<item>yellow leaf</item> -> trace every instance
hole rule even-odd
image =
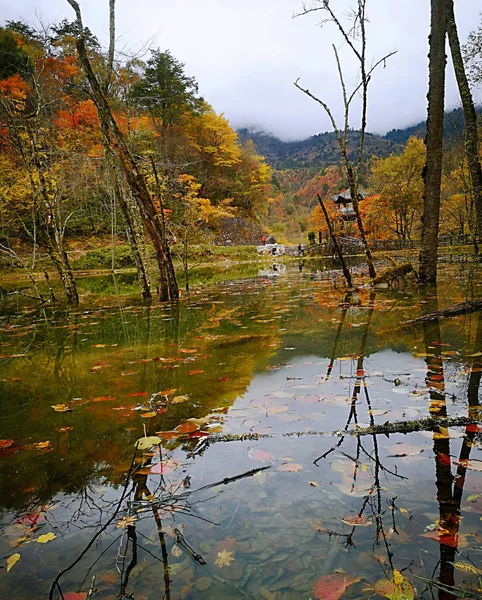
[[[51,532],[48,533],[40,536],[34,541],[36,541],[42,544],[47,543],[50,541],[51,541],[56,538],[55,534],[54,534]]]
[[[319,485],[318,483],[314,481],[310,481],[309,484],[314,487],[318,487]]]
[[[466,573],[476,575],[482,575],[482,570],[468,563],[460,562],[454,562],[454,567],[459,570]]]
[[[149,411],[149,412],[140,413],[142,414],[140,416],[144,418],[152,418],[156,416],[156,412]]]
[[[50,406],[57,412],[63,412],[72,411],[73,409],[68,406],[69,405],[63,404],[58,404]]]
[[[19,561],[21,557],[19,553],[15,553],[7,558],[7,572],[9,572],[14,565]]]
[[[171,403],[181,403],[186,401],[190,398],[186,395],[181,395],[183,396],[177,396],[172,399]]]
[[[232,556],[233,552],[229,552],[225,550],[224,550],[220,552],[219,551],[216,559],[215,564],[221,568],[224,566],[229,566],[231,561],[235,560]]]

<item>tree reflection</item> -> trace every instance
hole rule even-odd
[[[456,474],[452,473],[449,432],[443,427],[434,428],[433,447],[435,458],[437,498],[439,506],[439,521],[437,525],[437,531],[440,544],[440,558],[439,581],[442,585],[438,594],[439,600],[453,600],[458,597],[448,589],[455,586],[454,562],[458,553],[459,537],[459,529],[461,521],[461,507],[467,467],[477,428],[468,424],[462,441]],[[437,318],[423,323],[424,341],[426,350],[427,382],[430,392],[430,412],[436,418],[447,418],[447,402],[443,364],[440,320]],[[479,390],[481,375],[480,363],[474,362],[471,368],[468,385],[468,416],[479,410]],[[436,287],[430,286],[422,289],[421,298],[424,303],[424,312],[428,314],[439,310],[437,291]],[[482,347],[482,321],[479,313],[475,344],[476,354]]]

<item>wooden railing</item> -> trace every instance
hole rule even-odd
[[[385,240],[369,240],[369,246],[372,251],[413,249],[420,248],[421,244],[421,239],[389,239]],[[438,242],[440,247],[446,246],[469,245],[473,246],[476,241],[478,246],[482,245],[482,236],[471,234],[464,234],[462,235],[448,235],[440,236]],[[338,240],[344,254],[348,255],[359,254],[363,253],[363,247],[360,240],[353,238],[347,238],[339,237]],[[304,247],[304,251],[311,254],[318,254],[324,256],[331,256],[335,253],[332,242],[326,242],[321,244],[316,244]]]

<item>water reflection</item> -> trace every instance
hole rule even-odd
[[[52,582],[58,582],[63,592],[88,592],[95,574],[96,598],[122,597],[275,598],[319,597],[321,586],[340,584],[332,572],[344,569],[344,598],[400,592],[421,597],[456,598],[464,588],[477,598],[481,502],[479,406],[482,329],[478,315],[408,327],[401,325],[418,311],[430,313],[437,308],[436,294],[361,291],[347,294],[321,279],[315,281],[296,270],[281,277],[227,283],[194,293],[178,306],[127,306],[112,301],[110,306],[69,313],[44,309],[43,313],[4,315],[1,322],[1,372],[0,472],[2,479],[0,551],[5,558],[21,555],[0,582],[5,598],[48,597]],[[445,285],[443,303],[457,301],[466,288]],[[464,428],[445,427],[447,417],[470,417]],[[136,440],[154,438],[152,444],[140,449],[132,461]],[[50,597],[60,597],[59,586],[53,586]],[[79,563],[56,579],[80,555]],[[384,422],[394,423],[387,438]],[[55,535],[42,543],[41,535]]]

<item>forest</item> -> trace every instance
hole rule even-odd
[[[385,136],[368,131],[375,82],[403,47],[371,56],[370,36],[379,11],[374,0],[352,0],[350,13],[327,0],[296,4],[293,20],[334,41],[321,62],[332,61],[340,94],[337,106],[308,83],[307,68],[290,84],[296,97],[317,107],[332,129],[297,141],[284,141],[255,127],[235,127],[198,83],[197,76],[171,49],[147,41],[138,52],[119,48],[118,14],[126,8],[106,0],[105,39],[95,36],[86,1],[54,0],[70,16],[47,25],[33,19],[5,20],[0,30],[0,597],[15,600],[482,600],[482,260],[482,133],[477,96],[482,80],[482,23],[461,36],[462,0],[430,0],[430,14],[423,26],[427,51],[427,119],[403,129],[396,119]],[[267,37],[280,0],[266,0],[269,18],[256,6]],[[446,108],[449,68],[453,74],[460,106]],[[241,30],[239,6],[223,7]],[[183,21],[173,29],[187,31],[189,17],[183,5]]]

